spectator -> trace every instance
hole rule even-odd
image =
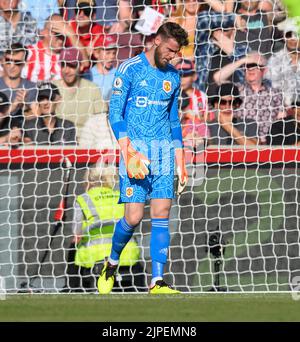
[[[259,4],[259,9],[264,12],[268,15],[269,23],[269,25],[274,25],[274,21],[278,22],[283,20],[286,16],[286,11],[283,5],[281,0],[261,0]]]
[[[1,29],[0,42],[0,56],[8,49],[11,44],[19,43],[25,46],[35,44],[38,38],[38,34],[36,20],[32,16],[30,12],[23,12],[19,11],[18,7],[20,0],[0,0],[0,25]]]
[[[60,14],[59,8],[59,4],[57,0],[21,0],[21,2],[19,6],[24,12],[31,12],[34,18],[37,22],[37,26],[40,31],[44,28],[44,24],[47,19],[48,18],[53,14]]]
[[[93,54],[93,41],[100,35],[104,34],[104,27],[94,22],[96,15],[96,9],[93,4],[92,4],[87,1],[78,3],[75,9],[75,17],[70,21],[70,25],[75,33],[78,35],[81,43],[85,47],[89,57]],[[68,44],[69,46],[73,44]]]
[[[242,145],[256,145],[258,140],[257,137],[257,126],[255,121],[248,119],[242,120],[235,115],[235,110],[238,109],[242,102],[238,88],[229,82],[221,85],[217,90],[217,95],[212,98],[211,101],[212,105],[216,112],[217,119],[210,123],[208,125],[210,132],[210,145],[231,145],[235,144]]]
[[[5,51],[4,55],[1,62],[3,69],[3,77],[0,78],[0,91],[4,93],[7,97],[11,105],[9,111],[13,117],[17,117],[21,114],[20,120],[23,121],[23,113],[18,110],[23,109],[25,114],[29,108],[35,112],[34,105],[35,107],[37,93],[36,88],[36,83],[34,83],[21,77],[22,70],[25,64],[27,56],[27,50],[21,44],[17,43],[12,45],[9,49]]]
[[[246,30],[242,31],[238,31],[235,38],[236,42],[247,43],[250,49],[250,50],[259,52],[261,54],[266,58],[269,58],[272,52],[274,42],[273,39],[273,26],[269,25],[269,21],[267,13],[263,12],[260,7],[261,0],[241,0],[238,4],[238,12],[242,17],[246,23]]]
[[[131,12],[130,2],[126,0],[88,0],[88,2],[92,4],[96,9],[96,13],[95,22],[100,25],[105,27],[105,33],[123,33],[127,31],[130,25],[131,21]],[[74,9],[82,2],[86,2],[87,0],[66,0],[64,5],[65,7],[65,18],[69,20],[73,18],[75,13]]]
[[[100,35],[94,43],[94,48],[93,53],[96,60],[96,64],[90,71],[89,79],[97,84],[101,92],[104,101],[109,101],[111,95],[114,76],[117,69],[114,66],[116,61],[117,47],[117,43],[116,39],[114,35]]]
[[[196,25],[197,15],[201,5],[198,1],[192,0],[186,0],[186,1],[179,3],[177,7],[177,11],[171,16],[169,20],[177,23],[183,27],[188,33],[189,45],[185,47],[181,50],[181,54],[183,58],[188,58],[194,61],[194,45]]]
[[[82,129],[79,138],[79,145],[81,148],[102,150],[105,149],[110,149],[112,150],[117,148],[117,143],[108,121],[108,117],[106,113],[104,114],[97,114],[92,116],[87,120]]]
[[[56,22],[62,22],[63,18],[59,14],[54,14],[47,18],[43,30],[41,31],[42,37],[37,44],[33,45],[28,48],[29,54],[25,68],[24,67],[22,76],[34,82],[41,81],[50,81],[62,78],[61,77],[61,70],[59,62],[59,55],[64,45],[65,38],[62,34],[56,33],[52,31],[53,24]]]
[[[7,97],[4,93],[0,92],[0,145],[4,144],[7,145],[15,146],[17,144],[21,142],[22,134],[20,129],[20,125],[19,121],[13,118],[9,115],[9,109],[10,105],[9,101]]]
[[[197,21],[197,25],[195,41],[195,55],[196,69],[198,76],[197,83],[197,87],[206,93],[206,86],[207,86],[210,58],[219,48],[215,41],[213,41],[212,33],[216,30],[222,30],[235,27],[241,30],[244,30],[246,25],[245,21],[241,17],[241,15],[232,13],[209,11],[201,11],[198,16]],[[242,54],[238,49],[239,44],[233,45],[232,60],[238,59],[245,55],[243,50]]]
[[[283,32],[285,40],[285,48],[278,52],[272,55],[268,62],[268,69],[265,76],[268,79],[272,82],[273,87],[284,90],[284,96],[285,104],[289,106],[295,99],[300,92],[300,39],[298,34],[297,21],[293,18],[289,18],[278,24],[278,28]]]
[[[197,152],[197,147],[207,142],[209,135],[209,131],[206,122],[201,121],[199,117],[194,115],[194,114],[189,108],[189,98],[185,91],[182,91],[179,103],[179,114],[181,119],[182,133],[185,149],[186,157],[189,152],[189,148],[193,152]]]
[[[116,58],[119,65],[129,58],[130,58],[134,57],[143,52],[144,48],[144,39],[143,41],[144,36],[137,32],[127,32],[120,35],[118,35],[118,39],[117,43],[118,47],[117,52],[117,58]]]
[[[223,11],[232,12],[233,6],[232,0],[227,0],[223,3],[218,0],[207,0],[203,2],[200,2],[196,0],[181,0],[177,6],[176,11],[172,15],[169,20],[177,23],[183,27],[188,33],[189,45],[181,50],[182,57],[194,60],[194,55],[195,45],[194,47],[195,40],[197,20],[197,16],[199,12],[203,7],[204,2],[209,5],[217,11]]]
[[[199,90],[193,87],[194,82],[197,80],[197,75],[194,67],[194,63],[192,61],[185,59],[181,59],[176,63],[175,67],[181,77],[181,90],[187,94],[188,98],[188,104],[186,108],[189,111],[193,113],[193,115],[199,118],[201,122],[205,122],[208,120],[213,120],[212,116],[208,117],[209,113],[208,112],[208,105],[207,98],[206,94]]]
[[[85,192],[77,197],[75,206],[72,230],[74,237],[70,247],[70,251],[68,257],[68,283],[62,292],[85,291],[97,292],[97,277],[98,277],[105,258],[109,256],[112,245],[112,237],[116,220],[124,215],[124,204],[118,204],[119,190],[116,190],[117,176],[117,170],[114,166],[101,165],[87,170],[85,174]],[[139,261],[140,250],[134,238],[132,238],[122,253],[120,260],[120,265],[119,272],[122,276],[122,282],[116,281],[116,285],[125,287],[125,291],[144,291],[146,287],[145,277]]]
[[[98,86],[94,83],[84,79],[79,75],[83,68],[80,64],[83,58],[81,52],[75,48],[68,48],[61,51],[60,58],[62,73],[62,79],[54,82],[54,84],[58,87],[62,97],[62,100],[57,109],[57,113],[58,117],[70,120],[75,124],[77,131],[77,137],[80,137],[82,127],[91,115],[107,112],[107,105],[104,101]]]
[[[60,99],[60,94],[58,89],[53,83],[42,83],[38,89],[38,96],[37,98],[40,112],[40,116],[30,120],[26,120],[24,127],[25,137],[30,139],[33,144],[42,145],[76,145],[76,131],[73,123],[68,120],[63,120],[56,117],[56,110],[58,102]]]
[[[53,35],[58,34],[56,35],[61,35],[65,37],[65,46],[63,47],[74,47],[81,51],[81,53],[83,57],[82,64],[84,68],[88,68],[90,65],[88,52],[84,45],[83,44],[82,45],[80,31],[79,33],[73,29],[69,22],[65,21],[62,17],[58,20],[54,20],[51,24],[51,31]]]
[[[207,95],[209,96],[215,93],[217,85],[214,80],[214,73],[221,68],[231,63],[239,60],[244,57],[247,53],[247,44],[236,43],[234,42],[236,30],[232,27],[229,27],[221,30],[217,29],[212,32],[212,37],[211,39],[215,48],[214,50],[214,54],[211,56],[209,64],[208,76]],[[243,82],[244,80],[243,73],[238,69],[227,81],[232,83]]]
[[[295,145],[300,146],[300,101],[296,101],[296,102],[292,104],[292,114],[280,120],[274,122],[271,127],[270,134],[267,140],[268,144],[284,146],[285,145]]]
[[[264,76],[267,70],[265,58],[255,53],[247,56],[238,61],[226,66],[214,75],[215,81],[219,84],[223,83],[243,65],[245,66],[245,83],[239,83],[239,89],[243,103],[243,105],[236,111],[236,116],[242,119],[244,118],[251,119],[257,122],[260,141],[262,144],[266,143],[266,137],[269,131],[272,121],[284,115],[284,110],[282,92],[278,89],[273,88],[267,80],[264,80]]]

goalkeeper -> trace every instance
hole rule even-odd
[[[107,294],[111,292],[114,282],[114,276],[118,266],[120,255],[124,247],[131,238],[135,228],[142,221],[146,199],[150,199],[151,229],[150,252],[152,263],[152,277],[149,294],[167,294],[180,293],[163,281],[164,267],[167,260],[170,238],[168,225],[172,198],[174,198],[174,156],[176,161],[179,180],[178,193],[182,192],[187,182],[187,173],[185,165],[181,128],[178,113],[178,98],[180,87],[180,78],[177,71],[169,62],[173,59],[183,46],[188,46],[188,36],[185,30],[175,23],[167,22],[159,28],[154,39],[154,44],[148,51],[126,61],[120,66],[115,76],[110,104],[109,120],[120,147],[122,156],[119,169],[120,183],[120,203],[125,203],[125,215],[117,224],[113,236],[111,253],[102,270],[98,282],[99,294]]]

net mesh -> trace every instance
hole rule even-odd
[[[87,191],[87,171],[97,170],[97,186],[118,189],[117,169],[105,176],[108,169],[119,165],[119,150],[108,120],[109,102],[113,89],[115,72],[122,62],[150,49],[154,42],[154,34],[164,21],[178,22],[188,33],[189,43],[172,62],[181,77],[181,90],[179,98],[179,112],[184,140],[189,181],[182,195],[173,200],[170,216],[170,247],[164,279],[183,292],[224,291],[290,291],[300,275],[300,251],[298,189],[298,140],[297,121],[300,72],[298,60],[300,45],[297,26],[291,18],[286,19],[286,11],[280,0],[242,1],[224,0],[208,1],[124,1],[53,1],[22,1],[1,2],[0,25],[1,29],[0,48],[1,59],[0,80],[0,293],[47,292],[97,292],[96,281],[103,265],[103,258],[92,260],[92,267],[84,267],[75,262],[80,245],[79,238],[82,227],[76,199]],[[146,292],[150,283],[151,267],[150,248],[151,226],[149,202],[143,220],[135,230],[134,237],[139,253],[134,262],[119,268],[113,292]],[[139,87],[148,87],[149,78],[145,77]],[[17,27],[10,24],[17,18]],[[98,228],[105,229],[104,220]]]

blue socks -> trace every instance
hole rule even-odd
[[[157,219],[151,219],[152,225],[150,247],[150,253],[152,261],[152,274],[151,287],[153,287],[157,280],[163,280],[164,266],[167,261],[169,245],[170,245],[169,222],[169,218],[161,218]]]
[[[114,233],[112,240],[112,248],[109,260],[110,265],[117,265],[119,261],[120,255],[125,246],[129,241],[131,238],[133,234],[134,230],[135,227],[130,225],[126,222],[125,218],[123,217],[116,225]]]
[[[169,224],[169,218],[161,218],[157,219],[151,219],[152,227],[150,245],[150,253],[152,261],[152,274],[151,287],[154,286],[157,280],[162,280],[164,272],[164,267],[167,261],[169,247],[170,243]],[[109,263],[113,265],[118,265],[120,256],[122,251],[131,238],[133,234],[135,228],[127,223],[124,217],[116,224],[115,230],[112,241],[112,248],[111,253],[109,259]]]

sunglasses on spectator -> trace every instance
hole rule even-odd
[[[224,100],[226,99],[220,99],[219,101],[219,105],[225,106],[226,105],[235,106],[240,105],[240,100],[238,99]]]
[[[78,62],[73,62],[75,63],[68,62],[70,63],[63,61],[61,61],[60,64],[61,64],[61,68],[69,67],[73,69],[77,69],[80,63]]]
[[[259,69],[266,67],[265,66],[257,64],[258,63],[247,63],[249,64],[245,64],[245,68],[248,69],[260,68]]]
[[[5,60],[6,64],[14,64],[20,66],[24,64],[24,61],[22,60],[13,59],[6,57],[5,56]]]
[[[64,39],[64,35],[60,34],[62,33],[56,33],[58,32],[51,31],[51,37],[55,37],[62,40]]]
[[[298,37],[297,33],[290,31],[285,33],[285,38],[289,39],[293,38],[294,39],[298,39]]]
[[[89,16],[93,15],[94,11],[94,9],[89,7],[80,7],[75,9],[75,13],[76,15],[80,14],[81,11],[83,11],[84,15],[88,17],[91,17]]]

